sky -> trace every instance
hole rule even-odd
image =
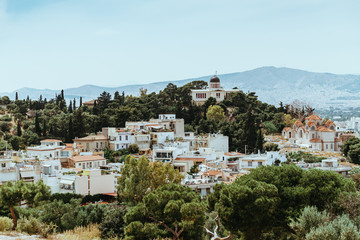
[[[104,86],[113,86],[183,79],[211,75],[216,71],[220,74],[245,71],[264,66],[289,67],[318,72],[326,72],[346,74],[360,74],[359,66],[360,48],[360,1],[356,0],[232,0],[44,0],[0,0],[0,92],[11,91],[24,87],[58,89],[64,89],[89,84]]]

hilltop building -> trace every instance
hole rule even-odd
[[[191,90],[192,101],[197,105],[201,105],[205,103],[205,101],[211,97],[215,98],[217,102],[220,102],[224,100],[230,93],[240,91],[236,89],[230,90],[224,90],[223,86],[222,88],[221,86],[219,76],[218,78],[215,74],[210,80],[209,87],[205,89],[199,89]]]
[[[282,132],[282,136],[290,140],[290,142],[298,144],[303,144],[307,145],[313,149],[324,151],[339,151],[340,147],[339,146],[341,142],[336,131],[336,126],[330,119],[324,124],[322,124],[322,118],[316,115],[311,115],[305,119],[305,125],[299,119],[294,123],[292,128],[288,127],[284,128]]]

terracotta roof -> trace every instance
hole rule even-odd
[[[307,122],[307,124],[310,128],[311,125],[315,125],[317,124],[313,121],[311,120]]]
[[[334,125],[335,125],[332,120],[329,120],[324,124],[329,127],[329,126]]]
[[[39,141],[41,142],[63,142],[61,140],[55,139],[46,139],[44,140]]]
[[[205,158],[201,158],[189,157],[179,157],[174,160],[179,161],[184,161],[182,160],[191,161],[205,161]]]
[[[303,125],[301,121],[299,120],[298,120],[293,124],[297,127],[299,127]]]
[[[107,160],[104,157],[100,156],[92,155],[88,155],[90,156],[78,156],[70,157],[70,161],[71,160],[75,162],[91,161],[100,160]]]
[[[244,153],[234,152],[230,152],[223,154],[226,156],[237,156],[246,155]]]
[[[310,142],[322,142],[322,140],[320,139],[311,139]]]
[[[286,132],[292,129],[289,127],[285,127],[283,130],[287,131]]]
[[[305,119],[307,120],[311,120],[316,121],[317,120],[321,120],[323,119],[318,116],[313,114],[313,115],[310,116]]]
[[[335,131],[331,129],[324,126],[319,126],[317,129],[318,131],[323,132],[333,132]]]
[[[222,172],[219,170],[210,170],[206,172],[203,174],[205,175],[213,176],[222,175]]]
[[[91,101],[87,101],[82,104],[86,105],[94,105],[94,104],[96,100],[89,100]]]

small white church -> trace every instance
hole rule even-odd
[[[316,115],[311,115],[305,119],[305,124],[299,120],[294,123],[292,127],[288,127],[284,128],[282,132],[282,136],[290,140],[290,142],[298,144],[303,144],[307,145],[311,148],[321,151],[340,151],[340,144],[341,142],[336,131],[336,126],[330,119],[324,124],[322,124],[322,118]]]
[[[205,101],[211,97],[215,98],[217,102],[220,102],[224,100],[231,92],[235,92],[239,91],[238,89],[226,90],[225,91],[223,87],[221,87],[220,80],[215,74],[210,80],[210,82],[209,86],[205,89],[201,89],[191,90],[192,101],[197,105],[201,105],[205,103]]]

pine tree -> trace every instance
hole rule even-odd
[[[38,112],[36,112],[35,121],[35,132],[39,135],[37,136],[41,136],[41,130],[38,116]]]
[[[43,137],[46,137],[47,135],[47,128],[46,121],[44,118],[43,123],[43,131],[42,129],[43,133]]]
[[[21,124],[19,120],[17,123],[17,136],[21,137],[20,136],[22,135]]]

